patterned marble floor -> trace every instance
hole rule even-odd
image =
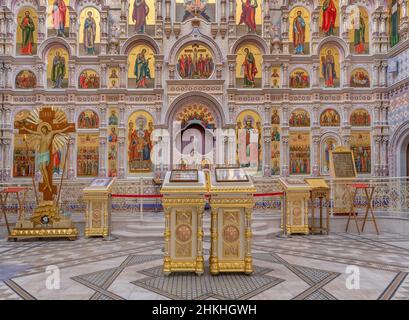
[[[397,234],[365,235],[360,236],[352,234],[336,233],[327,236],[296,236],[286,239],[276,238],[255,241],[253,245],[254,273],[250,276],[238,274],[225,274],[214,277],[210,276],[208,268],[202,277],[186,273],[163,276],[161,271],[162,243],[157,241],[138,241],[127,239],[118,239],[114,241],[104,241],[100,239],[82,239],[75,241],[11,242],[0,240],[0,299],[153,299],[157,300],[166,299],[311,299],[409,299],[409,237]],[[359,288],[348,289],[350,266],[359,272]],[[51,274],[54,280],[58,272],[60,289],[49,287]],[[209,253],[209,243],[205,243],[206,260]]]

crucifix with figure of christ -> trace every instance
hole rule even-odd
[[[26,121],[15,125],[19,130],[19,134],[37,135],[38,145],[38,151],[36,159],[36,164],[40,170],[42,175],[42,181],[39,185],[39,191],[43,193],[43,201],[53,201],[54,195],[57,194],[57,186],[53,184],[53,164],[51,160],[52,149],[54,140],[58,134],[70,133],[75,132],[75,124],[65,121],[57,121],[55,108],[50,107],[43,107],[39,112],[38,121],[34,123]]]

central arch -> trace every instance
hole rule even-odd
[[[214,145],[215,141],[214,137],[215,129],[219,129],[225,127],[225,115],[221,106],[217,100],[211,96],[200,92],[190,92],[176,98],[171,104],[165,117],[165,123],[167,123],[170,135],[171,161],[172,167],[179,167],[187,162],[198,166],[204,163],[214,163],[215,159]]]

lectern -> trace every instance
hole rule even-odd
[[[83,198],[86,202],[85,225],[85,237],[97,236],[108,237],[110,233],[111,223],[110,210],[111,202],[110,195],[114,179],[112,178],[97,178],[92,181],[90,185],[83,190]]]
[[[164,210],[165,219],[163,271],[166,275],[176,271],[193,272],[201,275],[204,271],[204,264],[202,243],[203,237],[203,228],[202,223],[205,204],[205,196],[208,189],[203,171],[193,170],[171,170],[173,171],[167,172],[162,186],[161,193],[163,196],[162,202]]]
[[[286,219],[282,219],[287,221],[286,226],[282,226],[284,229],[285,227],[288,234],[292,234],[296,233],[307,234],[309,233],[308,218],[308,211],[310,194],[311,188],[304,180],[296,178],[280,178],[279,181],[282,186],[286,192],[286,206],[285,204],[286,212],[283,213],[286,214]]]
[[[215,173],[211,179],[210,201],[211,209],[211,245],[210,268],[211,274],[216,275],[222,272],[243,272],[250,275],[253,271],[251,248],[252,231],[251,226],[252,213],[254,205],[253,195],[256,190],[252,182],[242,168],[216,168]]]

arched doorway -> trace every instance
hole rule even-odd
[[[218,102],[212,97],[206,94],[198,92],[190,92],[179,97],[173,102],[168,111],[165,118],[170,132],[170,160],[172,168],[202,168],[223,161],[217,158],[223,157],[216,151],[216,129],[222,128],[225,122],[224,118],[224,114]]]

